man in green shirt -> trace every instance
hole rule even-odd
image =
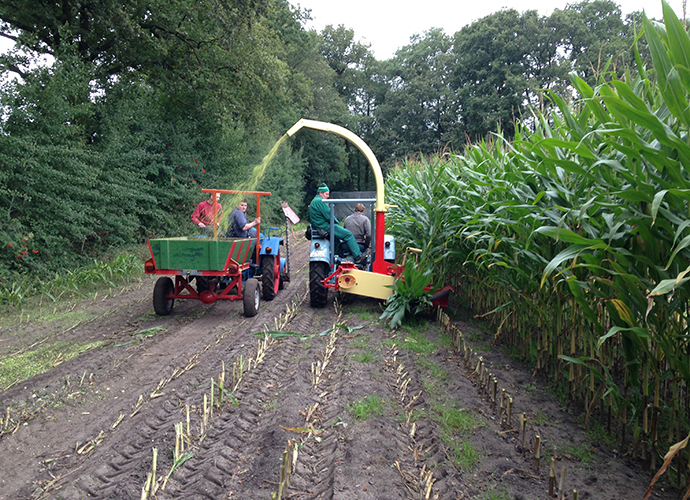
[[[307,218],[313,227],[321,229],[326,231],[330,231],[330,207],[323,201],[329,198],[330,194],[328,186],[323,182],[318,188],[316,195],[310,204]],[[339,221],[335,219],[334,231],[335,237],[344,241],[347,245],[351,254],[354,258],[355,263],[359,264],[365,259],[366,255],[362,253],[352,233],[348,230],[339,225]]]

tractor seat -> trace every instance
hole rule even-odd
[[[313,228],[310,224],[308,227],[307,225],[307,230],[305,231],[305,235],[306,239],[310,240],[312,239],[312,235],[315,235],[322,238],[329,238],[329,232],[320,228]]]

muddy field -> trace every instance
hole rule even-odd
[[[627,456],[627,450],[616,450],[581,425],[577,408],[563,408],[547,385],[511,358],[490,347],[491,336],[450,308],[451,321],[482,356],[501,389],[513,397],[511,424],[489,391],[479,388],[474,366],[465,364],[434,317],[425,318],[394,332],[378,321],[382,306],[376,300],[362,299],[340,306],[331,293],[326,309],[310,309],[307,293],[307,243],[302,240],[293,251],[291,284],[271,302],[263,302],[256,318],[244,318],[241,301],[221,301],[207,307],[197,301],[177,301],[171,317],[157,317],[152,310],[152,280],[76,304],[41,321],[32,320],[0,329],[0,356],[26,351],[47,343],[78,342],[94,346],[69,361],[53,359],[54,369],[15,384],[0,393],[1,426],[0,447],[0,498],[140,499],[157,449],[156,475],[149,498],[278,499],[282,472],[291,472],[281,491],[283,499],[548,499],[552,458],[557,475],[552,494],[557,495],[563,469],[564,498],[595,499],[641,499],[652,476],[646,465]],[[656,487],[653,498],[676,498],[662,483]],[[540,461],[538,469],[533,451],[537,435],[540,439]],[[525,412],[528,422],[524,437],[520,431],[519,416]],[[256,334],[266,331],[290,332],[265,338]]]

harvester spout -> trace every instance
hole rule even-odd
[[[384,202],[384,183],[381,168],[375,156],[369,147],[360,137],[348,130],[340,126],[330,123],[305,119],[301,119],[290,128],[287,132],[287,136],[292,136],[302,128],[308,128],[333,133],[342,137],[351,142],[364,154],[371,166],[374,173],[376,185],[376,200],[375,211],[384,213],[387,212],[387,207]]]

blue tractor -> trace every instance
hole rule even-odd
[[[366,293],[357,292],[351,287],[347,287],[349,279],[355,268],[362,271],[371,272],[375,260],[367,248],[365,261],[356,266],[345,244],[335,239],[333,229],[329,232],[319,229],[315,229],[310,226],[307,234],[311,241],[309,258],[310,266],[309,280],[310,302],[312,307],[324,307],[327,302],[328,288],[332,288],[341,293],[341,297],[346,301],[350,294],[367,295]],[[376,198],[358,198],[338,199],[330,198],[322,202],[329,204],[331,228],[334,228],[336,205],[340,208],[342,213],[352,213],[354,206],[358,203],[364,204],[368,208],[366,212],[372,222],[372,234],[376,234],[371,207],[376,202]],[[384,261],[393,265],[395,261],[395,238],[391,235],[384,235],[383,254]],[[342,280],[343,269],[351,269]],[[373,245],[374,250],[378,247]]]

